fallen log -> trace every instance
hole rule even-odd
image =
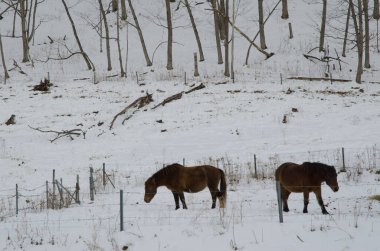
[[[185,92],[185,94],[188,94],[195,91],[205,88],[205,86],[202,82],[201,84]]]
[[[81,129],[75,129],[58,131],[52,130],[43,130],[39,128],[35,128],[30,126],[28,127],[32,129],[43,133],[53,133],[57,134],[55,138],[49,141],[52,143],[56,140],[63,137],[68,137],[72,140],[74,140],[75,139],[71,136],[78,136],[83,135],[84,140],[85,138],[86,132]]]
[[[313,77],[291,77],[286,79],[292,80],[296,80],[313,81],[322,81],[339,82],[352,82],[352,80],[344,79],[337,79],[331,78],[319,77],[321,78]]]
[[[129,105],[123,109],[123,110],[116,114],[111,122],[109,129],[111,130],[115,121],[117,118],[119,116],[126,113],[129,109],[133,108],[137,109],[133,112],[135,112],[139,109],[147,105],[153,101],[152,96],[152,94],[146,93],[146,95],[141,97],[137,99]],[[127,118],[129,118],[133,115],[131,115]]]
[[[163,101],[152,108],[153,109],[155,109],[160,106],[164,106],[166,104],[175,100],[181,99],[183,94],[183,92],[182,92],[175,94],[167,98]]]

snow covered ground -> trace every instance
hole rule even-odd
[[[380,108],[380,85],[372,83],[379,80],[379,54],[372,53],[373,68],[364,72],[364,84],[298,81],[286,79],[293,76],[323,76],[326,65],[312,62],[301,56],[317,45],[320,5],[310,1],[290,2],[290,12],[295,38],[287,39],[287,22],[275,15],[267,23],[267,45],[276,54],[268,61],[253,51],[249,66],[243,66],[247,44],[240,36],[236,42],[236,83],[222,77],[223,66],[216,65],[212,20],[206,4],[193,10],[204,40],[206,61],[200,64],[200,78],[191,77],[193,52],[197,49],[184,7],[174,14],[176,44],[174,53],[175,69],[169,73],[165,70],[165,47],[158,48],[152,69],[144,67],[136,33],[129,27],[130,42],[127,79],[111,78],[106,81],[104,76],[117,73],[116,46],[113,55],[114,71],[105,73],[105,54],[100,54],[97,34],[89,27],[88,20],[97,20],[96,1],[69,1],[84,45],[97,67],[98,84],[92,84],[93,73],[86,70],[81,58],[64,61],[43,63],[35,60],[35,66],[19,63],[27,76],[12,70],[7,85],[0,84],[0,249],[6,250],[120,250],[127,247],[133,250],[380,250],[377,240],[380,232],[380,203],[368,197],[380,193]],[[211,199],[208,191],[185,195],[189,210],[174,210],[173,195],[165,188],[160,188],[150,205],[143,202],[145,180],[165,164],[184,161],[189,166],[204,163],[215,165],[226,171],[229,184],[227,208],[223,211],[211,210]],[[322,194],[330,215],[322,215],[314,195],[310,197],[309,214],[302,214],[303,202],[301,194],[292,194],[289,201],[290,212],[284,215],[284,223],[279,223],[273,171],[283,162],[319,161],[342,168],[342,147],[344,147],[347,172],[338,174],[340,192],[334,193],[324,184]],[[76,48],[61,5],[46,3],[40,9],[45,21],[38,31],[31,55],[42,60],[56,52],[57,43],[48,44],[47,35],[60,40],[67,34],[67,43]],[[80,203],[61,210],[45,210],[45,181],[51,182],[53,168],[58,179],[72,191],[75,186],[76,174],[80,177]],[[142,1],[137,5],[150,53],[166,37],[165,30],[154,23],[164,22],[163,2]],[[236,24],[250,34],[256,33],[256,5],[241,0]],[[115,115],[146,92],[153,94],[153,102],[121,124],[130,113],[117,117],[112,130],[108,128]],[[340,72],[337,68],[332,72],[335,78],[354,79],[356,51],[350,51]],[[5,37],[4,44],[8,63],[21,59],[19,44],[13,46],[14,40]],[[180,99],[153,110],[154,106],[173,94],[190,89],[203,82],[206,88],[183,95]],[[57,133],[40,132],[31,128],[56,131],[82,129],[86,136],[63,137],[52,142]],[[31,90],[49,72],[53,85],[48,93]],[[95,168],[96,189],[95,202],[89,200],[89,167]],[[119,189],[124,191],[124,231],[120,232]],[[101,186],[101,170],[103,162],[115,185]],[[1,21],[1,34],[9,34],[11,15]],[[20,190],[19,215],[15,215],[15,184]],[[341,44],[328,38],[330,53],[335,54],[334,49],[341,50]],[[6,126],[5,122],[12,114],[16,114],[16,125]],[[257,159],[258,179],[254,179],[254,154]],[[265,6],[267,14],[277,1],[268,1]],[[136,85],[136,71],[144,85]],[[125,26],[121,34],[126,35]],[[184,72],[188,77],[184,83]]]

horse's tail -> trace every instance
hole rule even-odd
[[[226,204],[227,196],[227,185],[225,177],[225,174],[223,170],[219,169],[221,175],[220,186],[220,190],[217,195],[217,196],[219,199],[220,204],[220,208],[225,208]]]

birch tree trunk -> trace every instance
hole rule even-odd
[[[260,41],[260,45],[261,49],[265,49],[267,48],[265,40],[264,22],[263,0],[258,0],[259,19],[259,23]]]
[[[4,74],[5,83],[7,78],[8,80],[9,76],[8,71],[6,65],[4,53],[2,42],[2,38],[0,33],[0,50],[2,62],[3,66]]]
[[[173,68],[172,54],[173,36],[172,18],[171,15],[171,9],[169,0],[165,0],[166,9],[167,21],[168,36],[167,55],[167,67],[166,65],[167,70],[172,70]]]
[[[149,57],[145,43],[145,42],[142,31],[140,27],[138,19],[135,13],[134,7],[133,6],[131,0],[128,0],[128,3],[131,10],[132,15],[134,19],[135,24],[138,34],[139,34],[140,42],[142,46],[143,51],[147,66],[152,66],[152,63]]]
[[[127,21],[127,17],[126,4],[126,0],[121,0],[121,20],[125,21],[126,19]]]
[[[350,15],[351,7],[350,9],[350,4],[349,4],[347,13],[346,18],[346,23],[344,37],[342,53],[343,58],[344,57],[346,57],[346,51],[347,41],[349,25]]]
[[[287,19],[289,18],[288,9],[288,4],[287,0],[282,0],[282,13],[281,18],[283,19]]]
[[[225,0],[225,15],[224,19],[225,31],[225,37],[224,41],[225,51],[225,69],[224,74],[226,77],[230,77],[229,57],[229,0]]]
[[[324,50],[324,46],[325,30],[326,23],[327,11],[327,0],[323,0],[323,8],[322,17],[321,26],[320,35],[319,50],[320,52]]]
[[[358,55],[358,60],[356,76],[356,83],[361,84],[361,78],[363,71],[363,32],[362,19],[362,4],[361,0],[358,0],[358,18],[355,12],[355,8],[353,3],[352,0],[349,0],[350,9],[351,9],[352,18],[354,23],[356,40]]]
[[[98,0],[100,11],[102,15],[104,24],[104,27],[106,35],[106,43],[107,61],[107,70],[110,71],[112,70],[111,58],[110,51],[109,31],[107,19],[105,12],[103,7],[102,0]]]
[[[223,60],[222,55],[220,39],[219,21],[218,15],[217,11],[216,0],[211,0],[212,9],[214,18],[215,33],[216,45],[217,50],[218,64],[223,64]]]
[[[75,25],[73,20],[70,14],[69,10],[65,1],[66,0],[62,0],[62,2],[64,6],[65,10],[71,24],[76,41],[80,50],[81,54],[83,57],[86,63],[89,70],[93,69],[92,68],[90,61],[87,54],[84,51],[77,33]]]
[[[192,26],[195,36],[199,52],[200,57],[200,61],[204,61],[204,56],[202,47],[201,42],[200,40],[198,31],[192,13],[188,0],[184,0],[185,2],[186,7],[189,15]]]
[[[119,59],[120,69],[120,73],[121,77],[125,77],[126,74],[125,73],[123,66],[121,51],[120,42],[120,32],[119,15],[119,9],[117,9],[116,13],[116,17],[117,33],[117,43]]]
[[[371,68],[370,61],[370,54],[369,49],[370,51],[370,46],[369,41],[370,43],[369,25],[369,15],[368,4],[368,0],[363,0],[364,21],[365,31],[365,60],[364,67],[368,69],[369,68]]]
[[[376,43],[377,51],[380,52],[379,47],[379,27],[380,11],[379,0],[374,0],[374,4],[373,17],[376,21]]]
[[[29,62],[29,50],[27,33],[26,20],[26,14],[25,0],[19,0],[20,9],[21,23],[22,37],[23,53],[23,57],[22,62]]]

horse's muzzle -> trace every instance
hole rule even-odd
[[[145,196],[144,195],[144,200],[146,203],[150,203],[150,201],[151,201],[153,197]]]
[[[339,188],[339,186],[335,186],[335,188],[334,186],[332,190],[335,192],[338,192]]]

